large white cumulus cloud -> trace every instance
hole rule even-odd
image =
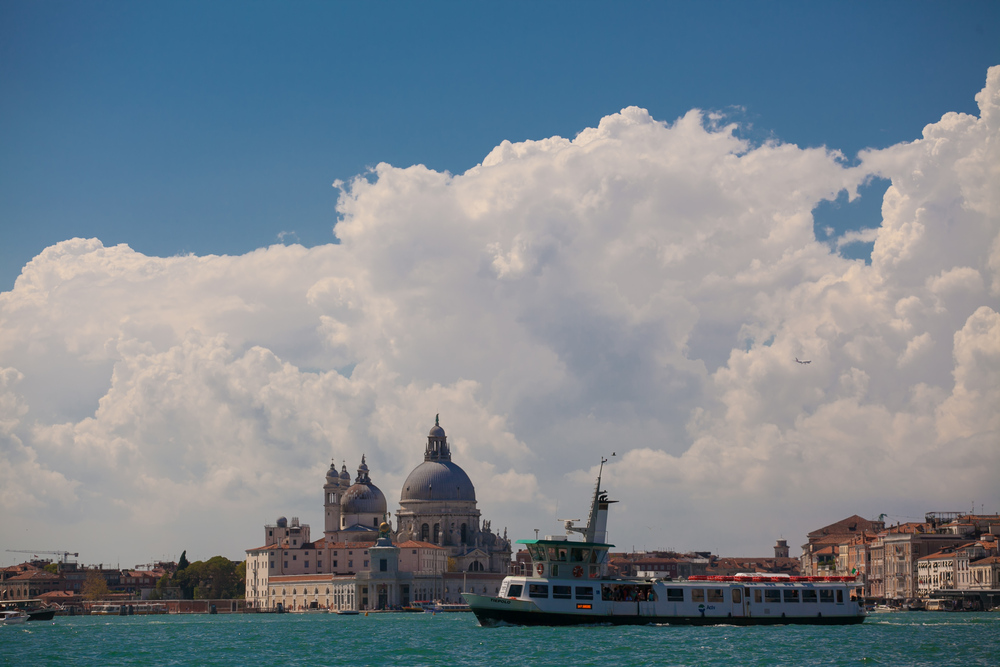
[[[498,145],[478,166],[460,175],[381,164],[368,175],[340,185],[338,245],[272,247],[237,257],[148,257],[94,240],[72,239],[47,249],[26,266],[12,291],[0,295],[0,510],[3,531],[51,544],[51,533],[102,556],[175,554],[182,547],[235,556],[258,541],[261,521],[293,513],[320,528],[321,479],[331,457],[355,467],[363,453],[392,506],[401,482],[422,455],[423,437],[437,412],[454,443],[455,458],[473,477],[484,514],[520,537],[535,527],[553,531],[555,515],[583,511],[597,457],[616,452],[606,474],[619,504],[610,536],[622,546],[668,546],[762,553],[779,534],[791,538],[847,514],[961,509],[971,501],[997,504],[1000,439],[1000,68],[993,68],[978,99],[981,115],[948,114],[909,144],[863,153],[852,167],[837,152],[776,143],[753,146],[694,111],[667,125],[631,107],[570,139],[556,138]],[[843,259],[814,237],[812,209],[875,176],[890,179],[871,264]],[[107,546],[125,527],[134,546]]]

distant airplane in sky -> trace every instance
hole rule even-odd
[[[807,364],[811,363],[811,360],[806,360],[804,361],[797,358],[795,358],[795,361],[800,364]]]

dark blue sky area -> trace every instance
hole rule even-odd
[[[841,149],[849,158],[864,147],[881,147],[918,137],[923,126],[949,111],[978,112],[973,97],[983,86],[988,66],[1000,64],[1000,2],[761,3],[745,2],[665,3],[522,2],[494,3],[33,2],[9,0],[0,5],[0,290],[9,290],[23,265],[46,246],[74,236],[98,236],[106,245],[123,242],[149,255],[241,253],[277,242],[281,231],[306,245],[330,242],[336,217],[334,179],[347,179],[380,161],[460,172],[478,163],[498,142],[570,136],[628,105],[644,106],[658,119],[671,121],[693,107],[725,111],[738,106],[745,136]],[[850,229],[859,216],[833,213],[822,223]]]

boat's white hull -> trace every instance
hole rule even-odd
[[[574,600],[532,599],[498,597],[470,594],[463,594],[482,626],[506,624],[547,626],[601,624],[624,625],[663,624],[680,625],[771,625],[794,624],[844,625],[863,623],[866,613],[856,602],[846,599],[839,603],[753,603],[753,588],[713,583],[709,585],[673,582],[667,584],[654,584],[655,599],[640,601],[615,601],[599,599]],[[709,588],[723,591],[722,600],[715,603],[699,603],[691,599],[690,590]],[[686,589],[685,601],[668,602],[666,592],[668,585],[673,590]],[[780,584],[767,587],[771,590],[809,590],[809,585]],[[734,602],[733,589],[740,591],[738,602]]]

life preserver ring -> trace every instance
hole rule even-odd
[[[536,570],[539,575],[542,575],[544,571],[544,565],[540,563],[536,565]]]
[[[582,567],[578,565],[573,568],[572,573],[574,577],[578,578],[582,577],[583,573],[583,569]]]

